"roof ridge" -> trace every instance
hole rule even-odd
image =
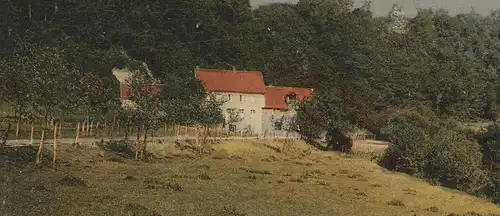
[[[284,88],[297,89],[312,90],[313,90],[313,88],[301,87],[294,87],[284,86],[280,86],[279,86],[270,85],[265,87],[268,88],[266,87],[279,88]]]
[[[204,69],[197,67],[195,70],[195,77],[199,80],[201,80],[206,90],[210,91],[221,92],[231,92],[252,93],[265,94],[266,90],[265,86],[264,79],[262,72],[256,71],[237,71],[221,69]]]
[[[257,73],[262,74],[262,72],[261,71],[247,70],[233,70],[235,71],[228,69],[221,69],[205,68],[195,68],[200,72],[228,72],[226,73],[240,72]]]

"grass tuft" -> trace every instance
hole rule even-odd
[[[69,175],[67,175],[60,179],[59,182],[60,184],[65,186],[81,188],[86,188],[87,186],[87,185],[84,180],[81,179],[77,177]]]
[[[403,207],[406,205],[401,201],[399,200],[390,200],[392,201],[388,201],[387,204],[389,205]]]

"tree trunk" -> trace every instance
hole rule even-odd
[[[146,160],[147,152],[147,140],[148,128],[147,126],[144,130],[144,136],[141,148],[140,157],[142,161],[145,161]]]
[[[21,117],[19,117],[17,122],[16,125],[16,139],[20,139],[19,138],[20,125]]]
[[[113,120],[111,128],[110,135],[112,138],[114,133],[116,122],[116,116],[115,117],[114,115]]]
[[[34,137],[34,125],[31,126],[30,139],[30,145],[33,145]]]
[[[121,123],[119,119],[117,122],[117,128],[116,133],[117,131],[117,136],[121,135],[120,134],[120,123]]]
[[[92,120],[90,126],[89,131],[89,133],[92,137],[95,133],[94,126],[94,120]]]
[[[100,122],[97,122],[96,125],[95,130],[95,134],[97,135],[94,135],[98,138],[101,138],[101,135]]]
[[[131,128],[128,122],[127,123],[125,127],[125,139],[128,139],[129,135],[131,132]]]
[[[164,136],[167,137],[168,136],[167,127],[167,123],[165,123],[164,126]]]
[[[41,164],[42,160],[42,155],[44,144],[44,140],[45,130],[46,129],[42,128],[40,141],[40,145],[36,156],[36,164],[37,166]]]
[[[195,134],[196,146],[198,149],[198,153],[201,154],[200,138],[200,132],[199,127],[195,125]]]
[[[57,141],[58,127],[58,123],[56,123],[54,124],[53,133],[53,145],[52,150],[53,156],[52,161],[54,170],[56,167],[57,150]]]
[[[87,137],[90,136],[90,119],[87,115],[86,120],[86,129],[85,133]]]
[[[136,160],[139,159],[140,142],[141,129],[139,128],[141,127],[137,127],[136,142],[136,151],[135,158]]]
[[[84,120],[81,125],[81,135],[84,136],[85,136],[85,128],[86,120]]]
[[[107,121],[105,118],[104,123],[104,127],[103,131],[105,136],[108,136],[109,134],[108,128],[107,125]]]
[[[4,131],[4,133],[2,138],[2,142],[0,144],[0,152],[1,154],[4,150],[4,148],[6,144],[10,130],[11,130],[12,123],[10,122],[9,122],[7,127]]]

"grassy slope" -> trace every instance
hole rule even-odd
[[[244,143],[225,143],[212,146],[216,150],[210,157],[196,158],[192,153],[169,144],[156,144],[150,147],[160,159],[148,164],[128,160],[116,161],[114,157],[95,149],[73,149],[69,147],[62,147],[58,171],[50,169],[33,170],[31,161],[29,165],[16,162],[8,162],[0,154],[0,181],[0,199],[5,199],[5,204],[0,203],[0,215],[156,215],[203,215],[384,215],[447,215],[451,213],[463,214],[467,212],[500,214],[500,208],[483,200],[458,192],[429,185],[422,181],[400,174],[391,173],[364,159],[344,156],[334,153],[312,150],[302,143],[297,144],[298,148],[281,155],[272,149],[278,143],[266,143],[248,142]],[[75,176],[76,180],[63,177],[67,175]]]

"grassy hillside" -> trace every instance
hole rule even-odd
[[[26,159],[34,159],[33,149],[8,149],[6,155],[0,155],[0,198],[5,202],[0,204],[1,215],[161,215],[350,215],[467,215],[487,215],[491,213],[500,214],[500,208],[486,201],[459,192],[430,185],[418,179],[385,171],[370,161],[353,156],[347,156],[334,153],[317,151],[300,142],[296,143],[296,148],[280,153],[276,150],[280,143],[248,142],[216,143],[210,156],[198,157],[182,145],[175,145],[170,143],[152,144],[151,149],[156,155],[152,163],[143,163],[121,158],[111,153],[95,149],[74,149],[70,146],[62,147],[58,170],[47,168],[33,169],[33,162],[25,163]],[[375,148],[359,148],[359,150]]]

